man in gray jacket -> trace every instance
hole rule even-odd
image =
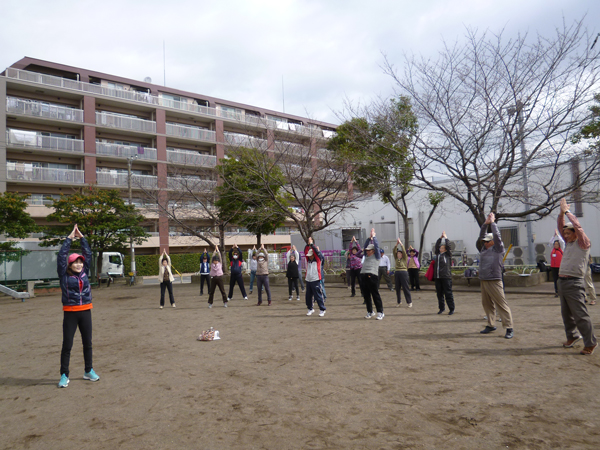
[[[496,330],[495,321],[496,309],[502,320],[502,324],[506,329],[505,339],[510,339],[514,336],[511,311],[507,304],[502,283],[503,256],[505,251],[501,236],[495,221],[495,217],[494,213],[490,213],[481,228],[479,238],[476,245],[480,252],[479,276],[481,285],[482,304],[489,324],[480,333],[487,334]],[[487,232],[488,226],[490,226],[492,233]]]

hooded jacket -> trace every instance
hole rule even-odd
[[[234,250],[232,247],[229,251],[230,264],[231,268],[231,276],[237,276],[242,274],[243,258],[242,252],[238,249],[236,249],[236,252],[238,256],[237,260],[233,258]]]
[[[92,309],[92,302],[91,289],[89,279],[89,272],[92,255],[90,247],[86,239],[83,236],[80,240],[84,259],[84,266],[82,271],[78,274],[69,275],[67,272],[68,266],[68,260],[70,247],[73,239],[67,238],[59,251],[57,261],[57,269],[62,295],[63,311],[82,311]]]
[[[312,249],[314,257],[313,261],[310,261],[308,256],[305,256],[306,260],[306,281],[308,282],[320,280],[322,279],[322,271],[321,269],[324,258],[322,254],[316,247],[314,243],[310,245],[306,245],[304,250],[304,254],[307,255],[308,251]]]
[[[442,244],[442,240],[441,238],[437,240],[435,247],[435,252],[436,256],[434,258],[435,263],[434,272],[434,279],[443,278],[452,278],[451,270],[452,264],[451,241],[446,238],[444,244]],[[440,249],[441,245],[445,245],[446,249],[445,253],[440,253]]]

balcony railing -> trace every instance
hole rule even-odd
[[[111,143],[105,143],[96,141],[96,154],[99,155],[127,158],[137,155],[138,159],[145,160],[157,160],[157,149],[147,147],[123,145]]]
[[[12,97],[6,97],[6,109],[7,113],[24,115],[34,117],[41,117],[69,121],[74,122],[83,123],[83,110],[60,105],[44,103],[44,102],[23,99]]]
[[[167,177],[167,185],[168,189],[181,191],[188,192],[209,192],[216,188],[218,182],[211,180],[204,180],[197,177]]]
[[[37,132],[16,130],[7,130],[6,137],[8,146],[28,148],[34,148],[46,150],[64,151],[69,152],[80,153],[84,152],[84,140],[44,136]]]
[[[126,187],[128,186],[128,174],[119,172],[96,172],[96,176],[97,184],[103,186]],[[131,184],[132,188],[136,188],[155,189],[157,186],[157,177],[155,176],[131,174]]]
[[[216,167],[216,157],[211,155],[202,154],[197,152],[178,149],[167,149],[167,161],[171,163],[177,164],[198,166],[212,168]]]
[[[264,139],[258,138],[252,136],[233,133],[225,132],[224,135],[226,144],[230,146],[241,147],[255,148],[263,150],[266,150],[268,146],[268,141]]]
[[[166,134],[171,136],[189,139],[205,141],[212,142],[216,142],[216,133],[210,130],[197,127],[167,123],[166,126]]]
[[[158,98],[147,93],[133,90],[126,90],[103,87],[100,85],[87,83],[50,75],[16,69],[12,68],[7,68],[6,73],[7,77],[40,84],[91,93],[111,97],[140,102],[148,104],[158,105]]]
[[[156,122],[137,118],[133,118],[106,112],[96,112],[96,124],[105,127],[118,128],[128,130],[144,132],[156,133]]]
[[[105,87],[98,85],[35,72],[8,68],[6,72],[6,77],[39,84],[84,92],[147,104],[156,105],[199,114],[231,120],[255,126],[264,126],[310,136],[330,138],[334,133],[314,127],[275,121],[248,114],[243,114],[186,102],[175,101],[135,90],[117,89]]]
[[[7,180],[16,181],[45,182],[51,182],[73,184],[84,184],[84,170],[59,169],[38,167],[33,167],[29,164],[17,163],[7,163]]]

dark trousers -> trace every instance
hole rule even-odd
[[[267,294],[268,303],[271,304],[271,293],[270,288],[269,279],[268,275],[257,275],[257,282],[258,300],[258,304],[262,304],[262,288],[264,287],[265,291]]]
[[[212,277],[212,279],[210,284],[210,288],[208,302],[209,304],[213,304],[214,294],[217,286],[220,290],[222,295],[223,301],[225,303],[227,303],[227,298],[225,294],[224,284],[223,281],[222,276],[221,276]]]
[[[407,271],[395,270],[395,286],[397,299],[397,303],[401,305],[401,290],[404,294],[407,304],[411,304],[412,302],[411,292],[409,286],[409,276]]]
[[[320,279],[315,281],[306,281],[306,305],[309,310],[313,310],[313,298],[317,303],[321,312],[326,310],[322,295]]]
[[[233,295],[233,292],[235,284],[237,283],[240,289],[242,296],[242,297],[246,298],[247,296],[244,285],[243,280],[242,274],[240,273],[235,275],[231,274],[230,278],[230,282],[229,293],[228,298],[231,299]],[[257,288],[260,289],[260,287]],[[257,284],[258,286],[258,281]]]
[[[411,289],[416,290],[420,290],[420,286],[419,277],[420,269],[416,268],[409,268],[408,270],[409,278]]]
[[[299,297],[299,290],[298,283],[299,279],[297,278],[288,278],[288,283],[289,297],[292,297],[293,290],[295,289],[296,292],[296,296]]]
[[[436,290],[438,301],[439,310],[445,310],[444,297],[450,311],[454,311],[455,307],[453,295],[452,290],[452,278],[436,278],[435,283]]]
[[[561,307],[561,313],[567,339],[573,339],[577,336],[576,329],[583,338],[585,347],[591,347],[597,344],[597,340],[594,334],[593,325],[585,303],[585,286],[583,278],[559,278],[558,285]]]
[[[201,274],[200,283],[200,293],[202,296],[203,292],[203,288],[205,281],[207,285],[207,291],[210,291],[210,275],[208,274]]]
[[[380,284],[382,277],[383,277],[386,282],[388,289],[390,290],[392,289],[392,285],[391,278],[388,272],[387,267],[388,266],[379,266],[379,273],[378,280],[379,286],[380,288]]]
[[[355,286],[356,280],[358,280],[359,288],[362,294],[362,287],[361,283],[362,283],[361,279],[361,275],[360,273],[361,269],[350,269],[351,281],[351,291],[352,295],[355,295]]]
[[[249,289],[251,293],[253,290],[254,281],[256,277],[256,271],[251,271],[250,276],[250,284]]]
[[[162,281],[160,285],[161,291],[160,306],[164,306],[165,289],[168,289],[170,301],[170,305],[174,304],[174,298],[173,293],[172,282],[168,281]]]
[[[362,291],[368,313],[373,313],[373,302],[375,305],[376,311],[383,314],[383,307],[381,297],[380,297],[378,284],[379,284],[378,276],[373,274],[361,274],[361,281]]]
[[[93,368],[92,345],[92,324],[91,309],[83,311],[64,311],[63,324],[63,339],[60,362],[61,361],[60,373],[69,376],[69,367],[71,350],[73,345],[73,341],[75,333],[78,327],[80,331],[82,340],[85,368],[85,372],[90,372]]]
[[[553,278],[555,294],[559,293],[558,292],[558,287],[557,283],[559,278],[559,267],[551,267],[551,270]]]

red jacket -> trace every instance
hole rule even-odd
[[[562,260],[563,254],[563,250],[561,249],[552,248],[551,251],[551,267],[554,268],[559,268]]]

